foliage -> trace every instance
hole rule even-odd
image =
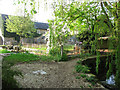
[[[67,51],[73,50],[75,45],[64,45],[64,50],[69,50]]]
[[[86,76],[88,75],[84,74],[79,75],[83,78],[88,77]]]
[[[79,75],[78,77],[77,75],[76,79],[80,79]]]
[[[52,21],[50,21],[50,44],[52,47],[56,45],[56,46],[63,45],[65,40],[67,36],[69,36],[68,32],[66,33],[61,30],[65,27],[64,26],[74,32],[75,31],[77,31],[82,32],[86,30],[90,30],[92,33],[95,32],[99,34],[95,36],[95,44],[93,41],[90,48],[96,50],[94,49],[99,49],[99,46],[97,42],[98,37],[100,37],[102,33],[103,37],[105,35],[111,35],[111,37],[115,37],[117,39],[118,43],[116,47],[114,45],[110,46],[112,49],[116,49],[116,54],[115,52],[116,60],[116,81],[116,86],[117,84],[119,88],[120,86],[120,68],[119,70],[120,66],[120,4],[119,0],[118,2],[86,2],[82,3],[78,2],[73,2],[69,4],[64,4],[66,3],[62,2],[63,0],[62,1],[57,3],[60,5],[54,5],[54,13],[55,19]],[[97,70],[100,62],[99,57],[100,59],[99,54],[97,51],[98,58],[97,56],[96,67],[96,71],[99,71]],[[110,66],[109,70],[110,72],[112,68]],[[21,0],[24,1],[26,0]],[[88,43],[87,41],[86,43]],[[92,51],[94,50],[90,50]]]
[[[83,44],[82,44],[84,47],[84,49],[91,49],[91,45],[94,43],[95,39],[95,33],[94,33],[89,30],[86,30],[82,32],[77,35],[79,41],[83,42]]]
[[[15,74],[17,76],[21,75],[22,77],[22,73],[20,71],[16,70],[12,70],[11,68],[14,64],[15,63],[11,63],[6,60],[7,57],[4,57],[2,63],[2,89],[11,88],[19,88],[19,84],[17,82],[14,78]]]
[[[18,5],[23,6],[24,6],[24,15],[26,16],[28,14],[32,16],[37,13],[36,8],[36,4],[35,0],[15,0],[14,3],[14,5],[20,6]],[[28,5],[30,8],[27,8]]]
[[[92,85],[95,85],[96,84],[96,80],[94,76],[89,76],[91,77],[86,77],[86,79],[89,83],[90,81]]]
[[[7,29],[6,30],[10,32],[14,32],[21,37],[22,36],[26,36],[24,37],[31,36],[32,36],[35,31],[36,33],[36,29],[34,28],[34,24],[30,19],[29,15],[26,17],[24,17],[20,16],[22,17],[18,16],[9,16],[9,17],[6,21],[6,25]]]
[[[80,73],[78,72],[87,73],[91,70],[89,70],[90,68],[81,64],[75,66],[76,72]]]
[[[19,88],[19,85],[14,78],[15,75],[18,76],[23,74],[19,71],[17,70],[11,70],[11,66],[12,66],[14,65],[7,62],[3,59],[2,70],[2,89],[11,88]]]
[[[5,49],[1,49],[0,52],[1,53],[11,53],[11,52]]]
[[[68,57],[65,51],[63,49],[63,56],[61,56],[61,52],[60,47],[53,47],[50,51],[50,55],[54,56],[59,59],[56,60],[59,61],[64,61],[68,60]]]

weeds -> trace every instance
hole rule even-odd
[[[75,67],[76,72],[81,73],[80,75],[81,77],[87,79],[85,80],[89,82],[93,85],[95,85],[95,84],[97,80],[96,81],[95,76],[89,76],[85,74],[90,72],[90,67],[83,65],[82,66],[82,61],[80,60],[78,61],[77,62],[78,66],[77,64]],[[90,88],[92,87],[90,86],[89,86]]]
[[[86,76],[88,75],[84,74],[79,75],[83,78],[88,77]]]
[[[80,65],[75,66],[76,72],[80,73],[79,72],[85,73],[89,73],[90,72],[89,68],[90,69],[89,67],[79,64]]]
[[[77,75],[76,79],[80,79],[79,75],[78,77]]]

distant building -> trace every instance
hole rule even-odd
[[[37,30],[37,34],[38,32],[39,36],[32,38],[22,38],[22,43],[24,44],[28,43],[41,44],[46,44],[47,43],[46,38],[47,40],[46,35],[47,31],[49,27],[47,23],[35,22],[35,27]]]
[[[14,44],[14,42],[18,42],[19,38],[19,36],[15,33],[11,33],[7,31],[6,30],[6,25],[5,27],[6,23],[6,19],[8,18],[8,15],[2,14],[0,16],[0,45],[5,45],[3,44],[7,45]],[[46,43],[46,36],[45,35],[49,26],[48,27],[48,23],[36,22],[35,23],[35,27],[37,30],[37,31],[34,36],[34,38],[24,38],[24,37],[21,39],[23,44],[32,43],[40,44],[41,43]]]

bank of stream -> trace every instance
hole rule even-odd
[[[82,64],[87,66],[90,67],[90,73],[94,74],[95,76],[96,74],[96,77],[103,86],[109,89],[117,88],[116,87],[115,82],[114,78],[115,80],[115,72],[116,74],[115,67],[115,57],[113,57],[113,59],[114,61],[112,66],[113,68],[112,74],[107,78],[107,75],[106,74],[109,68],[109,64],[106,63],[106,62],[108,59],[110,63],[111,59],[111,56],[103,55],[101,55],[100,58],[100,62],[98,70],[98,73],[96,73],[96,57],[98,56],[88,57],[88,58],[83,60],[82,63]]]

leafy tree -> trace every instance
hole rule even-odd
[[[29,16],[25,17],[19,16],[9,16],[9,17],[6,21],[6,28],[7,26],[6,30],[9,32],[14,32],[21,37],[23,36],[28,37],[32,36],[34,33],[35,31],[36,33],[36,30],[34,26],[34,22],[32,22]]]
[[[50,46],[52,47],[56,46],[56,47],[60,46],[61,48],[61,56],[63,56],[63,46],[68,38],[69,34],[69,30],[66,24],[65,15],[65,10],[66,6],[65,8],[65,3],[61,2],[60,1],[58,6],[56,3],[56,9],[55,7],[54,13],[55,19],[53,20],[49,20],[49,24],[50,34]]]
[[[67,4],[65,7],[61,5],[57,6],[56,6],[55,10],[58,10],[56,11],[54,16],[57,18],[55,23],[53,25],[55,24],[59,26],[60,25],[59,22],[64,22],[70,30],[74,32],[76,30],[82,33],[89,30],[92,35],[89,35],[92,37],[94,34],[96,48],[94,49],[98,49],[99,47],[97,40],[100,36],[103,36],[110,35],[111,37],[110,48],[108,49],[115,49],[116,51],[116,84],[119,88],[120,86],[120,67],[120,1],[116,2],[86,2],[82,3],[76,2],[72,2],[71,4]],[[97,71],[100,61],[100,57],[99,59],[100,54],[101,53],[97,52],[96,71]],[[116,40],[118,44],[117,45],[119,46],[115,47],[114,42],[113,44],[114,40]],[[109,65],[113,64],[112,63],[112,60],[110,63],[108,60]],[[108,72],[111,71],[113,71],[109,69],[113,69],[114,68],[109,68]],[[86,36],[88,39],[86,39],[86,42],[89,38],[91,38]],[[58,30],[61,30],[61,28],[59,27],[60,29]],[[92,46],[94,44],[93,42]]]

